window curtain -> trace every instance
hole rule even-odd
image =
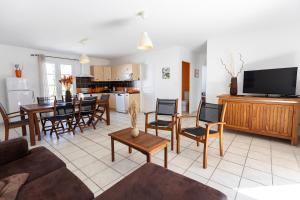
[[[40,82],[40,94],[42,97],[46,97],[49,96],[49,90],[47,76],[46,62],[45,55],[41,54],[39,56],[38,54],[38,59],[39,73],[39,77],[41,81]]]

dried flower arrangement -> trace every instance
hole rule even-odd
[[[133,137],[137,137],[139,133],[139,131],[137,127],[137,117],[138,113],[137,104],[134,100],[129,107],[128,109],[129,117],[130,115],[132,129],[131,134]]]
[[[66,76],[64,75],[62,79],[59,80],[59,81],[67,90],[71,90],[70,89],[73,83],[73,76]]]

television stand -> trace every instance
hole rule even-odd
[[[227,107],[225,115],[225,121],[226,123],[225,128],[241,131],[245,132],[290,140],[292,145],[298,145],[298,127],[300,120],[300,98],[266,97],[240,96],[220,95],[222,96],[218,96],[220,105],[227,103]]]

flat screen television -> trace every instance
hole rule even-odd
[[[286,96],[291,95],[295,95],[297,79],[297,67],[290,68],[282,68],[262,70],[244,71],[243,93],[262,94],[277,94]]]

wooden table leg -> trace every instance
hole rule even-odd
[[[34,132],[35,126],[34,113],[32,112],[28,112],[29,125],[30,135],[30,142],[31,146],[34,146],[35,144],[35,130]]]
[[[38,134],[38,140],[41,141],[41,136],[40,132],[39,121],[36,113],[34,113],[34,118],[35,128],[35,132],[37,136]]]
[[[25,116],[24,115],[25,113],[23,109],[20,109],[21,119],[22,121],[25,120]],[[22,128],[22,135],[25,136],[27,135],[26,130],[26,125],[23,125]]]
[[[106,103],[106,121],[107,125],[110,125],[110,114],[109,103]]]
[[[129,150],[129,154],[133,153],[132,152],[132,149],[129,145],[129,149],[127,150]]]
[[[115,159],[114,150],[114,140],[115,139],[111,138],[111,149],[112,157],[112,161],[113,163]]]
[[[150,163],[151,161],[151,155],[149,154],[147,154],[147,163]]]
[[[167,168],[168,168],[167,164],[168,160],[167,152],[168,154],[167,144],[166,147],[164,149],[164,167]]]

